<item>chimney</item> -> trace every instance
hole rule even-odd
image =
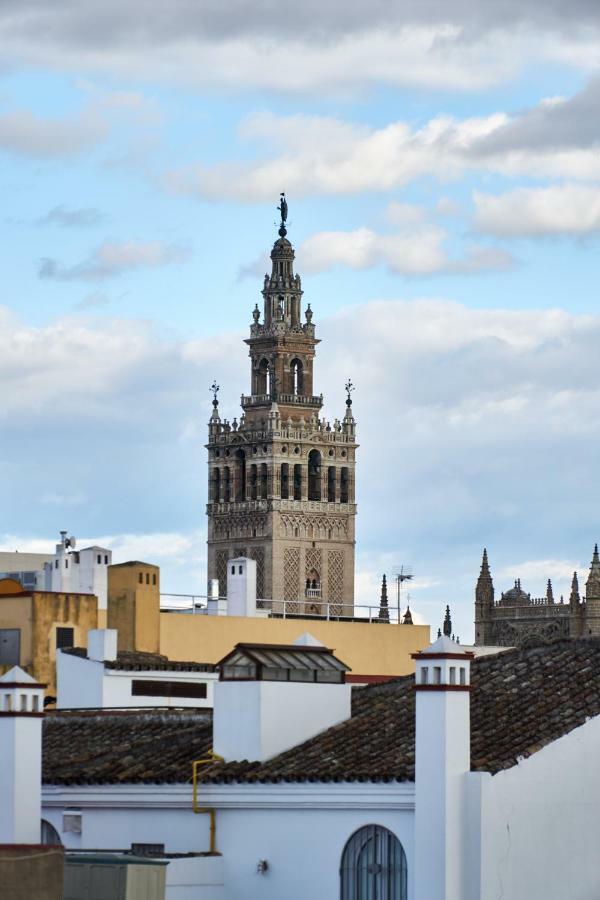
[[[228,560],[227,566],[227,603],[228,615],[232,616],[249,617],[256,616],[256,561],[243,557]]]
[[[464,828],[466,776],[470,769],[470,664],[473,654],[463,650],[445,634],[423,651],[412,656],[416,661],[415,831],[415,900],[460,900],[464,899],[461,842]]]
[[[43,706],[45,685],[38,683],[20,667],[15,666],[0,678],[0,844],[40,844],[41,805],[41,759]]]
[[[115,629],[89,629],[87,636],[87,653],[88,659],[101,662],[108,661],[113,661],[117,659],[117,643],[118,631]]]
[[[291,645],[239,644],[218,664],[219,680],[215,685],[213,723],[213,746],[215,753],[228,760],[264,761],[349,718],[351,714],[351,684],[346,684],[345,675],[348,667],[333,655],[333,651],[317,643],[304,634],[300,643]]]

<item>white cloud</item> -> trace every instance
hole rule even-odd
[[[491,269],[506,269],[513,263],[510,255],[502,251],[479,247],[471,248],[463,259],[454,259],[449,256],[443,245],[447,235],[445,231],[433,226],[424,226],[394,234],[378,234],[366,227],[351,231],[321,232],[308,237],[297,250],[301,266],[306,272],[317,272],[327,270],[336,265],[344,265],[354,269],[366,269],[382,264],[386,265],[391,271],[407,275],[428,275],[438,273],[459,273],[478,272]]]
[[[69,157],[80,153],[92,147],[105,137],[108,129],[106,124],[94,115],[84,114],[70,118],[55,119],[36,116],[30,110],[18,110],[0,115],[0,150],[19,155],[36,158]]]
[[[77,280],[101,280],[119,275],[131,270],[142,268],[151,268],[185,261],[190,255],[189,249],[179,246],[166,244],[158,240],[146,241],[129,240],[120,242],[116,241],[106,241],[90,254],[88,259],[72,266],[65,266],[50,258],[44,258],[40,261],[38,272],[40,278],[66,281]]]
[[[474,224],[479,230],[501,236],[530,236],[563,234],[582,235],[600,230],[600,187],[591,185],[565,184],[541,188],[520,188],[498,195],[475,192],[473,196],[475,207]]]

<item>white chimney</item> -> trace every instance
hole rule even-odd
[[[0,844],[40,844],[41,805],[41,761],[44,685],[38,683],[20,667],[15,666],[0,678]]]
[[[415,900],[464,900],[463,875],[466,775],[470,770],[470,662],[473,656],[447,637],[442,636],[421,653],[413,654],[416,664],[415,827]]]
[[[108,661],[113,661],[117,659],[117,637],[118,633],[116,629],[92,629],[88,631],[87,640],[87,653],[88,659],[101,662]]]
[[[219,663],[220,680],[214,685],[213,746],[215,752],[228,760],[262,761],[278,754],[349,718],[351,714],[351,685],[345,683],[345,673],[348,667],[333,655],[332,651],[323,646],[303,645],[240,644]]]
[[[256,561],[243,557],[228,560],[227,567],[227,607],[228,615],[233,616],[247,617],[256,616]]]

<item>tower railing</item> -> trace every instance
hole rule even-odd
[[[279,404],[287,405],[308,406],[312,406],[322,407],[323,403],[323,395],[302,395],[282,393],[278,393],[276,399]],[[241,395],[241,407],[246,408],[256,406],[267,405],[273,402],[273,397],[269,394],[258,394],[254,395]]]
[[[398,610],[390,606],[386,611],[388,618],[380,618],[381,608],[379,604],[373,605],[355,604],[350,601],[341,601],[330,602],[318,599],[321,593],[321,589],[306,589],[305,593],[294,600],[279,600],[257,599],[256,604],[257,611],[269,618],[294,618],[328,620],[342,620],[378,624],[386,622],[398,624]],[[205,615],[212,615],[208,600],[226,601],[225,597],[213,598],[203,595],[160,593],[162,612]]]

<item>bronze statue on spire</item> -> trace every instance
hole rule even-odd
[[[281,222],[279,230],[279,235],[284,238],[287,233],[285,225],[288,215],[288,205],[285,196],[285,192],[280,192],[280,204],[277,208],[280,213],[281,217]]]

